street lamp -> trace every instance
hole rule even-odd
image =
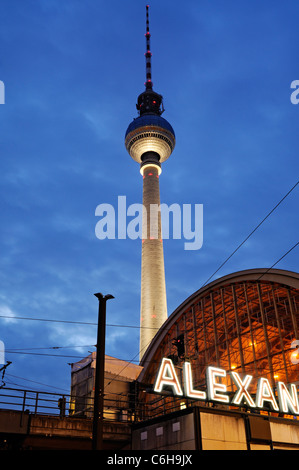
[[[93,429],[92,436],[92,450],[103,450],[103,418],[104,396],[104,384],[105,362],[105,342],[106,320],[106,301],[115,297],[109,294],[105,295],[98,293],[94,295],[99,299],[98,319],[97,334],[95,379],[94,402]]]

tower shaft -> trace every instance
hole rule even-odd
[[[140,359],[141,359],[151,341],[159,329],[167,319],[167,308],[165,278],[163,243],[161,229],[161,222],[160,201],[159,178],[160,169],[157,165],[149,164],[143,168],[143,229],[141,272],[141,297],[140,320],[141,329],[140,336]]]

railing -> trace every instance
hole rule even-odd
[[[67,414],[71,414],[72,398],[70,395],[64,394],[60,394],[31,390],[27,390],[11,388],[0,388],[0,409],[10,409],[24,412],[28,412],[32,414],[43,414],[58,415],[62,416]]]
[[[0,388],[0,409],[15,410],[34,415],[46,415],[77,418],[89,419],[93,419],[93,408],[94,400],[93,396],[74,396],[67,394],[60,394],[49,392],[11,388]],[[105,421],[124,422],[136,422],[162,415],[167,414],[192,405],[191,401],[182,402],[181,398],[177,397],[173,397],[167,404],[163,396],[151,395],[149,401],[142,402],[138,400],[137,396],[129,398],[127,395],[113,394],[111,393],[104,398],[104,411],[103,416]]]
[[[94,398],[90,396],[74,396],[67,394],[60,394],[49,392],[11,388],[0,388],[0,409],[21,411],[23,413],[29,413],[33,415],[47,415],[65,417],[74,417],[89,419],[93,419],[93,410]],[[136,421],[138,413],[130,407],[130,402],[127,396],[120,396],[117,394],[109,394],[109,397],[105,397],[104,402],[104,411],[103,415],[105,421],[128,422]]]

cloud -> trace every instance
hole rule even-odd
[[[94,231],[96,223],[95,209],[99,203],[117,204],[117,195],[127,195],[128,203],[142,203],[142,181],[138,166],[128,155],[124,146],[124,132],[137,113],[135,106],[137,95],[142,92],[145,71],[144,50],[145,8],[136,1],[128,10],[126,2],[61,2],[54,0],[38,2],[16,0],[5,4],[1,11],[1,79],[6,85],[6,104],[1,107],[1,157],[0,306],[7,315],[75,321],[96,322],[98,305],[93,293],[101,291],[115,295],[107,310],[107,324],[139,325],[141,248],[139,240],[97,240]],[[297,76],[295,45],[299,39],[296,21],[298,4],[254,0],[245,6],[230,0],[224,6],[219,0],[201,3],[191,0],[187,9],[176,2],[153,2],[151,13],[154,87],[164,95],[165,117],[174,127],[178,141],[174,153],[164,166],[160,181],[161,203],[202,203],[204,207],[204,244],[196,254],[185,251],[181,242],[167,241],[164,246],[169,313],[200,287],[294,183],[294,175],[298,174],[297,145],[299,107],[290,103],[290,84]],[[298,231],[298,190],[279,209],[217,275],[273,263],[294,243],[293,238]],[[1,334],[11,347],[45,347],[58,346],[77,347],[70,354],[85,354],[84,346],[96,343],[96,327],[58,323],[1,319]],[[70,380],[66,359],[14,356],[15,374],[56,382]],[[127,359],[139,354],[139,329],[107,327],[107,353]],[[286,268],[298,269],[298,250],[281,263]]]
[[[13,319],[14,316],[15,317],[17,316],[13,310],[8,306],[4,304],[0,304],[0,319],[1,323],[8,324],[13,324],[17,323],[17,319]],[[12,317],[12,318],[8,318],[11,317]]]

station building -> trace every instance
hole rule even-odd
[[[124,394],[117,386],[113,391],[126,401],[124,418],[131,426],[131,443],[128,447],[134,450],[204,450],[299,449],[299,426],[298,379],[299,363],[298,345],[299,299],[299,274],[282,270],[253,269],[234,273],[218,279],[203,287],[186,299],[169,317],[152,340],[139,365],[132,368],[132,364],[127,363],[129,377]],[[121,375],[125,377],[126,363],[120,366]],[[107,393],[107,419],[111,396]],[[112,384],[107,366],[106,383]],[[122,413],[120,405],[117,413]]]

